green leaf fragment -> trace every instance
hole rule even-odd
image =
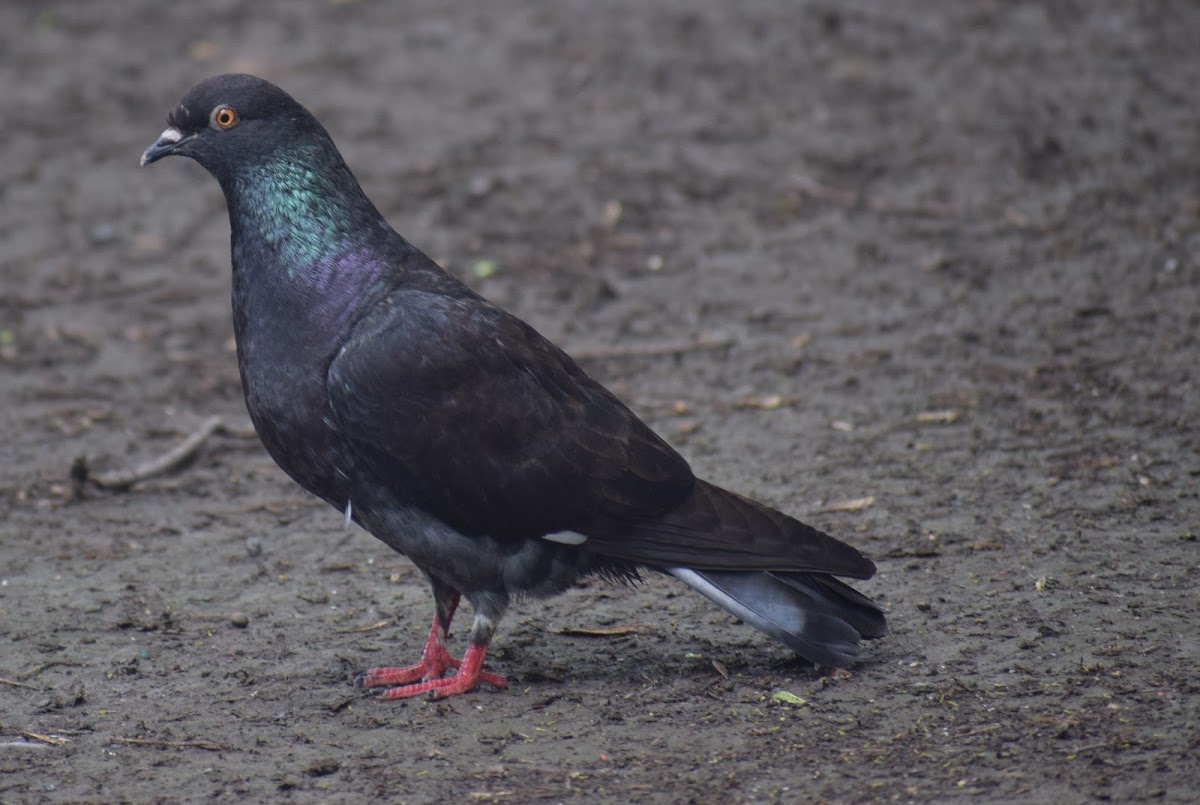
[[[475,262],[472,269],[475,276],[481,279],[491,277],[497,272],[498,268],[496,261],[489,259],[480,259]]]
[[[771,695],[771,700],[780,703],[798,707],[808,704],[806,700],[788,691],[780,690]]]

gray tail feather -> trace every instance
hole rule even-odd
[[[887,629],[883,613],[870,599],[830,576],[808,573],[757,571],[714,571],[677,567],[666,571],[710,600],[814,663],[842,667],[858,658],[860,639],[881,637]]]

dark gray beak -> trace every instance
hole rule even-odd
[[[140,163],[143,167],[173,153],[183,144],[190,140],[193,136],[184,136],[177,128],[169,127],[162,133],[157,141],[144,151]]]

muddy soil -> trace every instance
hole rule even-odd
[[[0,802],[363,801],[859,802],[1193,800],[1200,785],[1200,574],[1200,338],[1200,6],[1189,0],[1065,2],[502,2],[159,3],[83,0],[0,6],[0,78],[5,105],[0,165],[0,457]],[[416,658],[433,614],[427,588],[406,561],[307,496],[275,468],[249,430],[231,348],[227,220],[217,185],[196,165],[177,159],[140,171],[136,161],[187,86],[230,69],[269,76],[317,112],[393,224],[448,268],[576,354],[691,460],[699,474],[794,513],[872,554],[880,573],[859,587],[889,607],[892,631],[846,674],[817,671],[667,579],[630,590],[591,582],[551,602],[523,602],[502,626],[489,662],[515,684],[443,702],[374,703],[351,687],[357,671]],[[215,415],[224,423],[185,464],[119,492],[84,479],[161,457]]]

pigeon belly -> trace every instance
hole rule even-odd
[[[398,552],[406,556],[425,572],[471,597],[473,593],[487,593],[504,596],[546,597],[565,591],[580,577],[602,569],[605,563],[593,554],[577,547],[537,538],[514,541],[497,539],[488,535],[464,535],[418,505],[404,502],[396,491],[378,480],[358,484],[353,494],[355,519],[368,531]]]

